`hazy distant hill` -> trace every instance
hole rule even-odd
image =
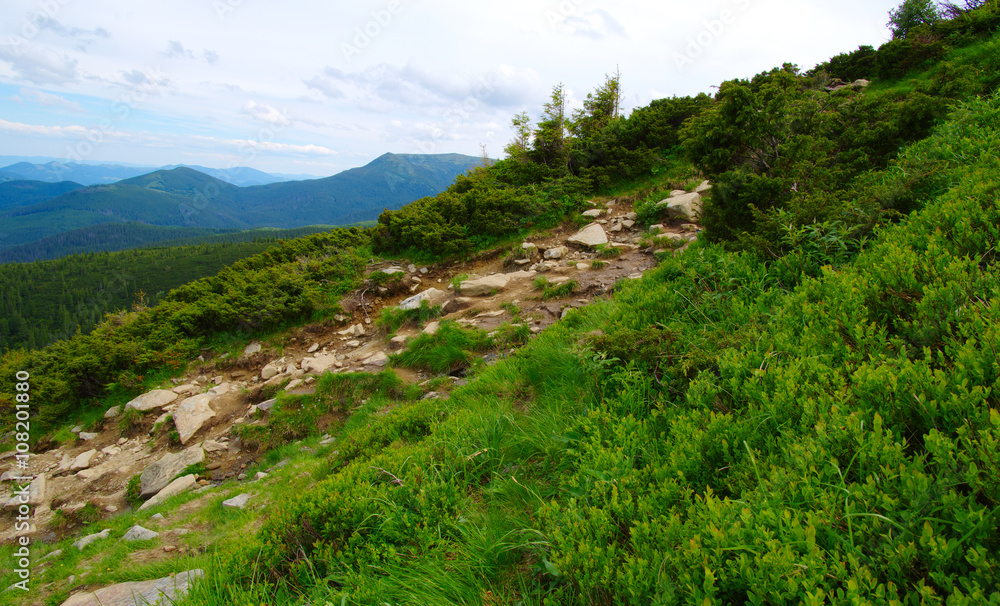
[[[286,182],[250,187],[239,187],[187,167],[158,171],[129,178],[113,184],[81,188],[39,203],[0,210],[0,249],[23,245],[56,235],[99,224],[134,222],[157,226],[220,229],[247,229],[257,227],[289,228],[310,225],[344,225],[375,219],[384,208],[397,209],[411,201],[443,191],[460,175],[479,163],[479,158],[454,154],[428,156],[385,154],[365,166],[322,179]]]
[[[64,181],[72,181],[86,185],[109,184],[124,179],[140,175],[149,172],[150,168],[115,165],[87,165],[68,162],[51,162],[43,164],[20,162],[2,168],[4,172],[10,173],[18,176],[22,179],[47,182],[52,183]]]
[[[230,169],[217,169],[194,165],[183,165],[179,164],[161,167],[118,164],[83,164],[46,159],[45,162],[20,161],[0,169],[0,181],[11,180],[32,180],[53,183],[66,180],[74,181],[86,185],[110,184],[159,170],[169,170],[180,167],[188,167],[240,187],[269,184],[284,181],[316,178],[310,175],[292,175],[269,173],[246,167],[237,167]]]
[[[49,183],[37,181],[14,180],[0,182],[0,210],[4,209],[30,205],[48,200],[77,189],[85,187],[77,182],[66,181],[55,183]]]

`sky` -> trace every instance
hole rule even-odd
[[[49,156],[69,161],[114,162],[155,165],[195,164],[217,168],[246,166],[269,172],[326,176],[366,163],[384,153],[458,153],[499,157],[511,137],[510,118],[523,110],[537,119],[555,84],[564,84],[572,107],[618,70],[627,111],[664,97],[710,93],[726,79],[747,78],[790,61],[804,69],[863,44],[877,46],[891,38],[885,23],[899,0],[704,0],[698,1],[507,0],[503,2],[426,0],[142,0],[4,0],[0,16],[0,155]]]

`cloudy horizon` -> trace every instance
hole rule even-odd
[[[0,154],[153,165],[198,164],[215,168],[245,166],[269,172],[328,175],[366,163],[384,153],[458,153],[498,157],[511,136],[510,117],[525,110],[536,120],[555,83],[564,83],[573,106],[604,81],[605,75],[620,70],[626,111],[663,97],[709,93],[723,80],[747,77],[789,61],[806,70],[838,53],[888,41],[887,14],[899,2],[851,0],[836,4],[799,0],[710,0],[696,4],[563,0],[474,5],[434,1],[383,0],[339,6],[307,0],[279,6],[256,0],[183,0],[139,5],[103,0],[7,0],[0,42]]]

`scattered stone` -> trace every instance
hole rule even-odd
[[[696,192],[671,197],[658,203],[657,208],[665,208],[669,218],[673,220],[682,220],[690,222],[697,221],[700,215],[701,209],[701,195]]]
[[[232,386],[228,383],[222,383],[211,389],[206,393],[217,396],[223,395],[229,392]]]
[[[82,427],[78,425],[74,426],[71,430],[72,433],[78,434],[82,432]]]
[[[254,481],[258,481],[264,479],[268,477],[268,474],[264,472],[257,472],[254,477]]]
[[[422,302],[426,300],[431,307],[442,304],[448,297],[447,293],[435,288],[430,288],[414,296],[406,299],[399,304],[399,309],[404,310],[412,310],[421,308]]]
[[[255,341],[250,343],[243,351],[244,355],[249,356],[256,353],[260,352],[262,349],[262,345],[258,342]]]
[[[70,471],[76,471],[89,468],[91,464],[92,459],[97,453],[96,449],[92,449],[83,453],[82,453],[75,458],[70,466]]]
[[[712,190],[712,185],[708,180],[704,180],[695,190],[695,192],[700,194]]]
[[[107,538],[111,534],[111,529],[104,529],[102,532],[85,536],[71,544],[80,551],[84,550],[88,546],[98,540]]]
[[[388,356],[383,352],[378,352],[364,359],[362,363],[366,366],[383,367],[387,365],[389,361]]]
[[[80,440],[85,441],[89,441],[97,438],[100,435],[96,433],[83,432],[78,433]]]
[[[303,381],[300,379],[294,379],[288,383],[285,388],[286,391],[291,391],[302,385]]]
[[[156,513],[150,517],[150,520],[154,520],[159,521],[165,519],[162,513]]]
[[[106,411],[104,415],[104,419],[111,419],[117,417],[121,412],[121,406],[113,406]]]
[[[440,323],[436,321],[428,323],[424,328],[423,331],[425,334],[432,335],[436,334],[440,328]]]
[[[160,579],[147,581],[122,583],[102,588],[92,592],[79,593],[71,597],[60,606],[134,606],[138,605],[165,606],[181,601],[187,594],[193,581],[205,575],[199,568]]]
[[[357,348],[361,346],[361,342],[357,340],[346,341],[345,346],[351,348]]]
[[[622,231],[624,226],[620,223],[616,223],[607,231],[609,231],[613,233],[618,233]]]
[[[630,219],[626,219],[621,222],[622,226],[626,229],[631,229],[635,226],[636,222],[636,221]]]
[[[110,457],[116,456],[122,452],[121,448],[117,446],[109,446],[104,448],[100,451],[104,454]]]
[[[176,479],[169,484],[145,502],[139,508],[140,511],[156,506],[173,496],[180,494],[194,487],[197,482],[197,478],[193,473]]]
[[[358,324],[354,325],[347,329],[336,333],[342,336],[347,336],[351,337],[364,336],[366,335],[366,330],[363,324]]]
[[[140,496],[144,497],[156,494],[170,483],[174,477],[188,466],[204,462],[205,454],[203,449],[197,445],[177,453],[169,453],[160,458],[157,462],[147,466],[140,476]]]
[[[57,558],[63,554],[63,550],[55,550],[42,557],[37,561],[41,562],[48,559]]]
[[[173,415],[173,419],[182,444],[186,444],[188,440],[202,428],[206,422],[216,414],[211,408],[209,404],[213,396],[209,394],[201,394],[184,400]]]
[[[543,256],[545,259],[554,260],[561,259],[568,254],[569,250],[567,246],[560,246],[552,248],[546,250]]]
[[[104,509],[105,509],[106,512],[110,513],[114,513],[118,511],[118,507],[114,505],[106,505]]]
[[[243,509],[252,496],[251,494],[245,493],[229,499],[222,502],[222,506],[228,508]]]
[[[163,547],[163,551],[166,553],[170,553],[175,551],[177,550],[177,546],[173,545],[168,545]]]
[[[592,209],[582,213],[584,217],[592,218],[596,218],[602,216],[606,211],[603,209]]]
[[[268,364],[262,368],[260,375],[262,380],[266,381],[280,374],[280,369],[272,364]]]
[[[408,338],[404,336],[394,336],[390,341],[390,348],[394,350],[398,350],[402,348],[405,344]]]
[[[267,413],[272,409],[276,402],[276,399],[269,399],[257,405],[258,410]]]
[[[214,440],[206,440],[201,444],[201,448],[208,453],[212,453],[219,452],[227,450],[227,446]]]
[[[171,403],[178,398],[178,394],[168,390],[153,390],[132,400],[125,405],[125,409],[132,409],[144,412],[163,407]]]
[[[664,232],[665,228],[663,224],[654,224],[649,227],[649,232],[653,234]]]
[[[69,470],[74,458],[69,456],[68,454],[64,453],[58,466],[56,470],[60,472]],[[6,472],[0,477],[0,481],[5,481],[9,478],[8,473],[11,472]]]
[[[337,360],[336,355],[331,354],[329,355],[319,355],[315,357],[308,357],[303,359],[301,363],[302,370],[307,373],[321,374],[327,371],[334,366]]]
[[[120,540],[128,542],[136,541],[151,540],[158,537],[159,533],[146,529],[138,525],[135,525],[130,528]]]
[[[568,243],[593,248],[603,244],[607,244],[609,240],[605,231],[601,225],[594,223],[584,228],[567,240]]]
[[[319,349],[319,345],[318,343],[314,343],[308,348],[307,353],[313,353]]]

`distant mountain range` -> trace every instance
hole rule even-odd
[[[39,181],[51,183],[71,181],[86,185],[95,185],[110,184],[159,170],[168,170],[180,167],[188,167],[221,180],[241,187],[267,184],[292,180],[315,179],[314,175],[291,175],[267,173],[247,167],[237,167],[230,169],[216,169],[195,165],[143,166],[120,164],[85,164],[46,159],[46,162],[20,161],[0,168],[0,182],[14,179]]]
[[[140,223],[152,226],[209,229],[295,228],[310,225],[347,225],[376,219],[383,209],[397,209],[414,200],[446,190],[456,177],[482,162],[480,158],[455,154],[433,155],[407,155],[385,154],[363,167],[352,169],[327,178],[241,187],[188,167],[159,170],[124,179],[112,184],[84,186],[77,182],[9,181],[0,184],[0,250],[18,247],[17,260],[24,260],[24,245],[63,234],[104,224]],[[58,240],[60,250],[75,251],[71,243],[87,241],[89,245],[78,250],[93,250],[93,238],[112,231],[91,230]],[[50,257],[51,245],[33,247],[43,256]],[[139,239],[149,242],[150,229]]]

